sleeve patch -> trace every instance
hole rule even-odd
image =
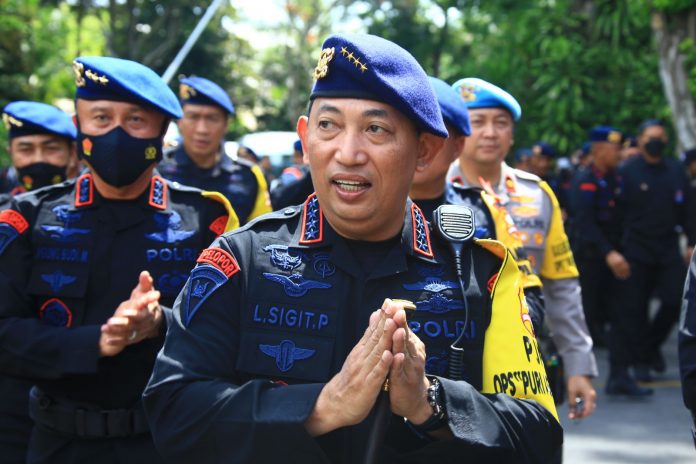
[[[0,212],[0,223],[4,223],[9,225],[17,231],[17,233],[21,234],[25,232],[29,226],[28,222],[19,212],[9,209],[7,209]]]
[[[216,219],[210,224],[209,229],[218,236],[225,232],[225,229],[230,216],[227,215],[222,215]]]
[[[182,313],[182,319],[186,327],[189,325],[193,317],[200,307],[211,294],[225,283],[227,282],[228,278],[217,266],[214,267],[210,265],[204,264],[193,269],[187,287],[187,292]]]
[[[197,260],[197,263],[205,264],[209,264],[219,270],[228,278],[239,272],[240,269],[234,257],[226,251],[220,248],[206,248],[201,254]]]
[[[584,191],[595,192],[597,191],[597,186],[593,183],[585,182],[587,183],[581,183],[580,186],[580,190]]]

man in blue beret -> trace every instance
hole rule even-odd
[[[162,139],[170,119],[182,116],[179,104],[173,93],[152,70],[132,61],[103,57],[82,57],[75,60],[77,149],[88,170],[74,180],[14,197],[10,207],[0,212],[0,372],[32,381],[28,412],[35,423],[25,461],[32,463],[125,462],[159,462],[139,400],[167,326],[162,308],[172,304],[200,250],[237,220],[223,196],[169,183],[153,171],[162,154]]]
[[[521,148],[516,150],[514,154],[514,167],[521,170],[525,171],[530,172],[530,159],[532,155],[532,150],[529,148]]]
[[[3,121],[8,132],[9,144],[8,150],[13,165],[9,171],[0,175],[7,181],[12,178],[12,184],[8,183],[3,189],[13,195],[19,193],[62,182],[77,172],[77,159],[75,149],[76,128],[69,115],[54,106],[38,102],[24,101],[17,101],[7,105],[2,112]]]
[[[184,116],[177,121],[182,138],[181,144],[166,154],[165,159],[158,168],[162,175],[167,179],[206,190],[220,192],[230,201],[242,224],[272,210],[266,181],[262,171],[256,164],[241,158],[233,159],[226,155],[224,148],[224,137],[227,131],[230,116],[234,114],[234,106],[226,92],[218,85],[207,79],[195,76],[180,79],[179,94]]]
[[[617,206],[623,219],[622,252],[629,264],[630,272],[626,280],[621,281],[620,295],[622,319],[630,324],[630,351],[634,365],[634,375],[637,381],[652,381],[652,371],[662,373],[667,368],[660,347],[665,342],[678,318],[681,304],[681,293],[686,267],[696,240],[696,202],[690,195],[689,183],[682,164],[667,153],[669,139],[663,122],[655,119],[645,120],[639,127],[637,140],[642,155],[631,158],[620,166],[619,172],[623,185],[617,200]],[[653,294],[658,296],[660,304],[654,317],[650,317],[649,303]],[[682,234],[686,235],[687,249],[685,253],[681,251],[680,241]]]
[[[555,148],[551,144],[541,141],[534,143],[531,149],[532,151],[532,155],[529,160],[530,172],[543,179],[547,179],[550,173],[552,164],[557,155]]]
[[[396,44],[372,35],[332,35],[324,42],[318,63],[307,116],[301,116],[296,127],[312,172],[315,191],[303,204],[268,215],[232,234],[225,234],[204,251],[174,309],[174,320],[143,398],[158,449],[171,462],[391,462],[464,459],[546,463],[559,447],[561,435],[541,364],[526,355],[522,339],[535,346],[525,306],[519,307],[518,269],[498,242],[469,243],[462,253],[467,273],[459,280],[447,243],[430,229],[422,211],[407,198],[413,173],[427,165],[441,148],[448,133],[426,75],[414,58]],[[512,386],[506,374],[519,361],[529,379],[536,379],[537,394]],[[418,308],[406,322],[405,306]],[[508,350],[502,336],[515,341]],[[415,304],[390,298],[413,300]]]
[[[76,171],[77,161],[75,149],[76,128],[70,116],[54,106],[37,102],[17,101],[7,105],[3,110],[2,117],[8,131],[9,141],[9,152],[12,163],[12,171],[18,182],[9,194],[0,195],[0,210],[8,207],[13,196],[19,193],[59,183],[67,179],[69,171],[72,175]],[[3,375],[0,378],[0,396],[4,399],[0,404],[0,456],[3,456],[3,462],[25,462],[28,441],[33,424],[28,415],[28,399],[31,383]]]
[[[506,209],[514,221],[514,225],[535,273],[542,279],[545,307],[545,317],[562,358],[567,376],[567,392],[569,400],[569,415],[574,418],[586,417],[594,411],[596,393],[590,380],[597,375],[596,361],[592,349],[592,341],[584,319],[578,273],[563,224],[562,213],[555,195],[549,185],[537,176],[510,167],[504,161],[513,144],[514,124],[521,116],[521,107],[514,97],[498,86],[477,78],[463,78],[452,86],[465,101],[469,110],[472,132],[458,160],[451,165],[448,178],[457,180],[465,187],[477,186],[486,190],[495,198],[498,206]],[[575,408],[576,400],[582,400],[583,408]]]

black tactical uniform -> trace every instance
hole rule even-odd
[[[73,180],[15,197],[11,209],[0,212],[0,367],[2,373],[33,381],[31,414],[36,424],[30,448],[30,460],[41,461],[44,454],[53,454],[50,462],[76,462],[84,459],[91,448],[94,462],[158,462],[140,404],[140,395],[149,377],[156,353],[161,346],[166,323],[160,336],[129,346],[116,357],[99,358],[100,327],[129,296],[142,270],[149,270],[154,280],[155,288],[161,291],[161,304],[172,305],[200,251],[227,227],[229,213],[223,203],[206,197],[197,189],[172,185],[159,176],[153,176],[150,186],[137,200],[119,201],[103,199],[94,187],[91,173]],[[73,441],[82,443],[81,455],[71,454]]]

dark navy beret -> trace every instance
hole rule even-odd
[[[443,137],[448,136],[436,98],[423,69],[412,55],[396,44],[380,37],[364,34],[331,35],[324,41],[319,61],[314,70],[315,82],[309,99],[322,97],[335,98],[354,98],[374,100],[390,105],[405,115],[421,130]]]
[[[471,134],[469,115],[467,107],[462,99],[452,87],[440,79],[429,76],[429,80],[437,98],[444,121],[456,129],[458,133],[467,136]]]
[[[220,86],[205,78],[194,76],[180,79],[179,95],[181,100],[181,104],[215,105],[223,109],[227,114],[234,114],[235,110],[232,102],[228,95]]]
[[[541,141],[536,143],[532,147],[532,153],[535,155],[542,155],[551,158],[555,158],[557,154],[553,146],[547,143]]]
[[[12,138],[25,135],[44,134],[54,134],[75,140],[77,135],[76,127],[71,118],[67,113],[54,106],[43,103],[28,101],[17,101],[9,104],[4,108],[2,117],[6,127],[9,131],[9,137]]]
[[[77,58],[73,63],[77,88],[76,96],[81,99],[92,100],[103,100],[126,101],[153,107],[171,117],[177,119],[182,117],[181,107],[178,100],[172,91],[156,73],[149,68],[137,62],[117,58],[90,56]]]
[[[623,135],[621,131],[613,127],[609,126],[597,126],[588,131],[588,138],[590,142],[608,142],[612,143],[621,144],[624,139]]]
[[[515,121],[519,119],[522,113],[521,107],[515,98],[510,94],[501,88],[484,80],[476,78],[463,78],[454,83],[452,87],[464,100],[469,109],[484,108],[502,108],[508,110]]]

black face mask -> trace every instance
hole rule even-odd
[[[78,156],[87,161],[95,173],[110,185],[117,187],[123,187],[131,184],[151,165],[161,160],[162,156],[162,141],[161,136],[143,139],[131,136],[119,126],[102,135],[94,136],[78,133]]]
[[[28,191],[55,184],[62,182],[67,179],[67,166],[57,166],[49,163],[39,162],[20,168],[16,168],[17,173],[20,185]]]
[[[658,138],[651,138],[645,143],[644,148],[647,153],[651,156],[655,158],[660,158],[663,154],[664,148],[666,147],[666,143],[662,140]]]

